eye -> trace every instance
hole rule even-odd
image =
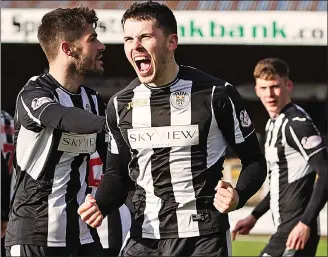
[[[148,39],[152,37],[149,35],[142,35],[141,38],[141,40]]]
[[[124,38],[124,42],[130,42],[132,39],[133,38]]]

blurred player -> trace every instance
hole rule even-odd
[[[4,157],[2,150],[1,151],[1,256],[6,256],[5,252],[4,243],[4,238],[6,231],[8,220],[9,209],[10,195],[10,178],[8,168],[8,166]]]
[[[121,205],[124,201],[129,189],[128,185],[130,178],[134,181],[134,193],[132,193],[133,215],[130,237],[120,253],[124,256],[230,256],[230,238],[228,212],[242,207],[251,196],[260,188],[266,177],[264,156],[258,143],[251,121],[235,88],[227,82],[217,79],[194,68],[176,64],[174,54],[178,43],[176,18],[167,6],[150,1],[142,3],[135,3],[123,14],[124,44],[126,56],[135,70],[138,77],[125,88],[110,99],[107,109],[107,122],[110,132],[110,138],[107,161],[107,168],[96,194],[96,202],[86,202],[78,209],[82,219],[92,226],[98,226],[103,215]],[[240,158],[243,164],[242,174],[235,189],[230,183],[222,181],[222,165],[224,161],[227,143],[229,143]]]
[[[272,213],[274,223],[277,230],[261,253],[260,256],[315,256],[316,251],[319,240],[319,213],[327,201],[327,170],[328,166],[327,147],[324,143],[315,125],[307,113],[300,107],[292,102],[290,96],[293,85],[289,77],[289,67],[284,61],[274,58],[268,58],[260,61],[255,67],[254,76],[256,83],[255,90],[257,95],[268,112],[270,117],[266,126],[265,154],[266,158],[270,185],[268,194],[256,207],[248,218],[238,221],[232,233],[234,240],[237,234],[248,234],[260,217],[270,209]],[[316,173],[318,178],[314,187]]]
[[[2,168],[1,173],[2,182],[1,180],[2,185],[1,190],[2,203],[1,230],[1,255],[5,257],[4,238],[5,232],[8,220],[9,203],[12,193],[13,186],[15,182],[15,172],[13,167],[14,151],[14,120],[10,114],[3,110],[1,110],[1,140],[2,164],[1,162]]]
[[[17,99],[15,118],[15,140],[17,165],[16,169],[17,179],[6,235],[6,251],[8,256],[77,256],[81,255],[94,256],[103,255],[103,250],[96,229],[91,228],[81,221],[77,212],[79,205],[84,201],[87,194],[91,191],[88,185],[89,161],[91,152],[106,152],[105,135],[105,105],[98,93],[91,89],[82,85],[85,76],[90,74],[101,75],[104,70],[101,59],[105,46],[98,40],[95,30],[98,19],[94,10],[81,8],[63,9],[59,8],[44,15],[41,24],[38,29],[38,37],[41,46],[49,62],[49,72],[38,76],[32,77],[18,94]]]
[[[6,163],[7,162],[8,168],[10,175],[13,170],[14,149],[14,120],[13,118],[10,114],[3,110],[1,110],[1,148],[3,152]]]

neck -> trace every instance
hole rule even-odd
[[[60,85],[70,92],[74,93],[78,93],[79,88],[83,81],[83,76],[79,75],[78,74],[71,71],[70,71],[68,67],[58,63],[54,63],[50,65],[49,66],[49,74],[55,78],[59,83]]]
[[[166,85],[173,81],[177,76],[179,71],[179,67],[173,58],[172,60],[167,66],[160,78],[159,78],[155,81],[154,82],[149,84],[151,86],[158,87]]]

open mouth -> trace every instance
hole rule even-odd
[[[267,101],[267,104],[271,106],[277,105],[276,104],[277,101],[273,100],[274,101]]]
[[[150,71],[151,67],[151,59],[145,56],[141,56],[143,57],[135,57],[134,60],[140,74],[146,74]]]

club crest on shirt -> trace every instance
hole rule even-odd
[[[241,125],[244,127],[249,127],[251,124],[251,120],[246,110],[242,110],[240,113],[240,117]]]
[[[315,135],[308,137],[304,137],[301,139],[301,143],[305,150],[306,149],[310,149],[314,148],[319,145],[322,141],[322,138],[321,137],[317,135]]]
[[[177,92],[173,92],[170,97],[170,102],[173,107],[180,110],[181,109],[185,108],[189,103],[190,99],[190,97],[186,92],[182,91],[175,91]]]

